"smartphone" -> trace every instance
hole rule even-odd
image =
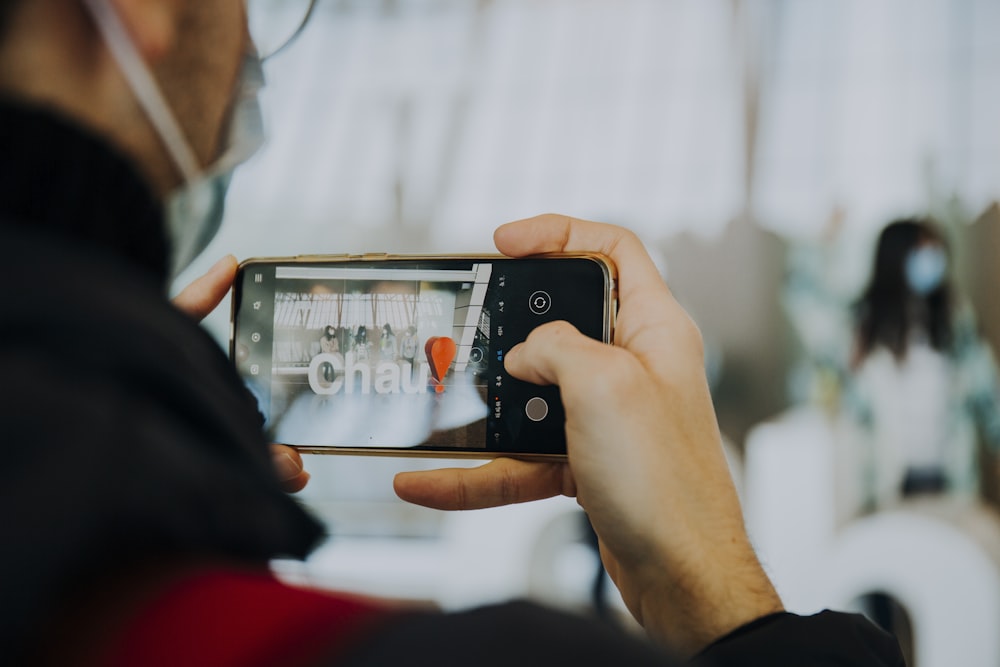
[[[233,288],[230,352],[237,369],[256,398],[273,442],[290,445],[306,453],[339,453],[413,456],[558,458],[565,456],[564,412],[558,387],[534,385],[511,377],[504,369],[504,352],[525,339],[531,330],[548,321],[566,320],[588,336],[607,343],[612,342],[617,304],[615,267],[609,259],[599,254],[563,254],[514,259],[501,256],[309,256],[249,259],[240,265]]]

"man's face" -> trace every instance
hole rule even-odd
[[[204,167],[218,155],[220,142],[229,120],[231,103],[243,58],[249,46],[244,0],[186,0],[178,26],[173,49],[153,67],[153,71],[192,148]]]

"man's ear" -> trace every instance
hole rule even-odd
[[[164,56],[171,48],[175,41],[185,0],[108,0],[114,7],[143,57],[149,62],[154,63]]]

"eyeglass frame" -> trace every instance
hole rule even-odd
[[[314,13],[317,5],[318,0],[309,0],[309,4],[301,21],[289,37],[276,48],[267,53],[261,54],[259,56],[261,62],[266,61],[282,52],[294,42],[301,35]],[[248,2],[251,0],[244,0]]]

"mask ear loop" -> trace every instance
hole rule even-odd
[[[258,95],[265,85],[265,79],[261,59],[251,42],[248,51],[244,56],[237,87],[229,111],[229,123],[223,130],[226,142],[221,153],[213,164],[203,170],[204,176],[213,176],[220,172],[231,171],[254,155],[264,143],[264,122]],[[233,142],[234,132],[240,136],[242,141],[238,143]]]
[[[164,97],[122,21],[106,0],[82,0],[91,13],[97,28],[125,78],[134,90],[136,99],[159,134],[166,149],[186,182],[193,183],[200,177],[201,169],[198,160]]]

